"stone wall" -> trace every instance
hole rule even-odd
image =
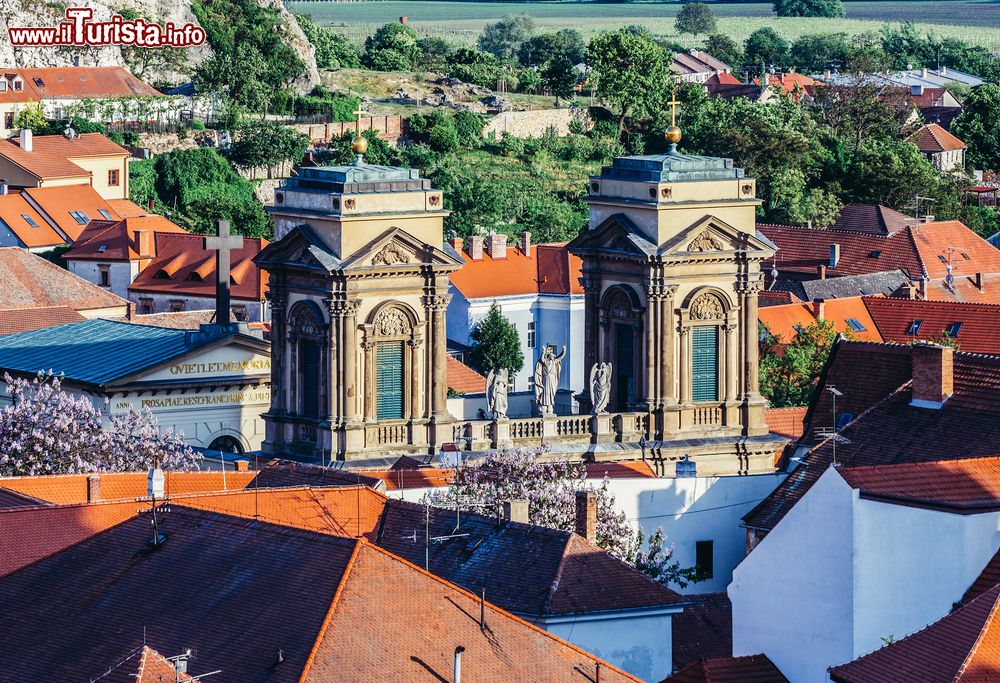
[[[356,129],[356,122],[333,122],[329,123],[303,124],[294,124],[290,127],[308,136],[312,143],[327,142],[348,132],[353,133]],[[361,123],[362,130],[374,130],[380,138],[391,143],[397,142],[403,134],[403,119],[398,115],[382,115],[362,118]]]
[[[588,108],[568,108],[530,111],[504,112],[499,114],[488,120],[484,132],[484,136],[494,133],[498,138],[504,135],[510,135],[520,138],[540,137],[550,130],[554,130],[557,135],[564,136],[570,134],[570,121],[579,120],[589,129],[593,124]]]

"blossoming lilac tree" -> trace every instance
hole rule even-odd
[[[624,513],[617,506],[606,479],[598,487],[586,480],[586,469],[579,463],[538,461],[536,450],[522,448],[491,451],[477,464],[457,469],[455,482],[446,491],[429,497],[432,504],[478,512],[499,511],[504,502],[521,499],[528,501],[530,523],[570,531],[575,528],[575,493],[580,490],[591,489],[597,493],[597,544],[613,555],[632,565],[650,577],[665,584],[675,583],[683,587],[697,579],[694,569],[685,569],[672,559],[672,548],[666,544],[662,528],[647,537],[640,530],[633,530]]]
[[[70,394],[62,390],[60,378],[50,372],[40,374],[31,381],[4,375],[11,404],[0,409],[0,475],[9,476],[101,471],[145,470],[158,460],[166,469],[198,469],[195,454],[172,430],[158,431],[156,419],[148,409],[141,412],[132,410],[111,417],[111,429],[102,429],[102,412],[87,397]]]

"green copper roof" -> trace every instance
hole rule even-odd
[[[603,167],[599,178],[639,182],[682,182],[732,180],[745,177],[743,169],[734,166],[732,159],[691,155],[674,152],[669,154],[640,156],[616,157],[610,166]]]
[[[283,187],[288,190],[295,191],[330,192],[334,193],[389,192],[431,190],[430,181],[420,178],[419,171],[414,169],[360,163],[356,164],[333,166],[307,167],[299,169],[298,176],[287,178]]]

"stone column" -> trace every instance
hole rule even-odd
[[[689,404],[691,401],[691,368],[690,327],[682,324],[678,329],[678,339],[680,347],[679,377],[680,401],[681,404]]]
[[[659,327],[659,319],[661,311],[662,286],[650,283],[647,287],[647,304],[644,318],[645,336],[645,373],[644,377],[645,391],[645,403],[648,410],[652,410],[660,404],[662,390],[659,386],[659,372],[657,366],[657,359],[662,355],[661,351],[662,339],[657,342],[656,331]]]
[[[342,320],[343,338],[342,354],[344,361],[344,387],[342,395],[343,403],[343,415],[347,421],[356,421],[358,414],[358,374],[356,369],[358,348],[357,335],[357,313],[360,307],[360,300],[345,301]]]
[[[738,390],[738,383],[736,374],[736,360],[738,340],[736,333],[738,326],[735,321],[727,321],[720,327],[724,334],[724,372],[725,379],[723,396],[726,402],[734,400]]]
[[[327,358],[325,383],[327,403],[327,417],[333,429],[340,422],[343,416],[340,387],[343,382],[343,354],[342,317],[343,301],[333,298],[325,299],[329,320],[326,358]]]
[[[417,420],[422,416],[421,393],[420,389],[423,370],[421,360],[422,348],[421,350],[423,340],[416,329],[413,335],[407,343],[410,350],[410,365],[411,369],[410,384],[410,397],[409,416],[411,420]]]
[[[287,412],[288,382],[288,376],[286,370],[288,352],[287,327],[287,293],[268,291],[267,297],[270,302],[272,327],[271,342],[271,413]]]
[[[753,400],[759,398],[758,376],[759,372],[758,319],[758,293],[761,288],[761,282],[747,282],[745,299],[743,305],[744,318],[743,333],[745,352],[745,361],[744,372],[746,379],[746,389],[745,398]]]
[[[363,383],[364,389],[364,404],[363,417],[366,422],[374,422],[376,419],[375,387],[376,365],[376,346],[374,341],[371,337],[369,331],[366,331],[365,339],[362,343],[364,355],[364,369],[363,367],[364,379]]]
[[[435,419],[450,418],[447,408],[447,370],[446,325],[445,314],[451,295],[435,295],[425,297],[425,306],[430,321],[431,335],[430,339],[432,363],[430,378],[432,388],[431,401],[431,414]]]
[[[666,285],[664,289],[664,295],[660,303],[662,311],[660,333],[661,338],[660,343],[662,352],[659,357],[661,378],[660,383],[660,399],[663,405],[676,405],[678,398],[675,389],[675,369],[677,364],[675,360],[675,334],[676,326],[674,312],[674,299],[677,289],[677,285]]]

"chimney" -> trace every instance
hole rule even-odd
[[[812,302],[812,312],[814,317],[818,320],[824,319],[825,300],[822,298],[815,298]]]
[[[531,249],[532,245],[531,240],[531,231],[525,231],[521,233],[521,250],[523,254],[527,257],[531,258]]]
[[[927,296],[927,286],[929,278],[921,278],[918,283],[918,288],[919,298],[922,300],[926,300]]]
[[[142,230],[135,230],[136,248],[139,258],[151,258],[156,255],[153,243],[153,235],[152,230],[144,229]]]
[[[463,247],[463,238],[452,238],[448,240],[451,247],[457,252],[461,252]]]
[[[827,268],[826,264],[819,264],[817,267],[817,278],[821,280],[826,280],[826,272]]]
[[[100,492],[100,475],[96,474],[91,474],[87,476],[87,502],[94,502],[101,499]]]
[[[833,269],[837,268],[840,259],[840,255],[841,249],[839,243],[835,243],[830,245],[829,256],[829,268]]]
[[[495,233],[486,237],[486,252],[494,259],[502,259],[506,258],[506,247],[507,235]]]
[[[921,78],[926,78],[928,74],[928,71],[926,67],[922,67],[921,70]]]
[[[478,261],[483,259],[483,236],[475,235],[469,238],[467,251],[472,261]]]
[[[940,69],[940,74],[943,75],[947,75],[948,71],[948,67],[946,66],[942,66]]]
[[[930,223],[934,222],[935,218],[934,215],[929,214],[924,216],[920,219],[922,223]]]
[[[939,409],[953,393],[953,361],[954,349],[948,346],[929,344],[915,344],[912,349],[912,396],[911,405],[917,407]]]
[[[155,200],[154,198],[150,198],[147,203],[148,209],[151,213],[155,208]]]
[[[399,22],[404,25],[408,24],[408,16],[404,15],[399,17]]]
[[[235,471],[242,472],[249,471],[249,461],[241,459],[234,461],[234,467]]]
[[[7,196],[9,193],[9,188],[7,179],[0,179],[0,196]]]
[[[597,496],[595,492],[590,490],[576,491],[576,511],[575,532],[589,541],[596,542],[597,508]]]
[[[506,521],[529,524],[529,502],[525,499],[515,499],[513,500],[504,502],[503,507],[503,516]]]
[[[454,653],[453,683],[461,683],[461,672],[462,654],[465,650],[465,648],[461,646],[457,646]]]
[[[982,272],[978,272],[974,274],[973,282],[976,288],[980,293],[984,292],[984,280]]]
[[[923,85],[912,85],[911,88],[911,94],[914,96],[922,96],[924,88]]]
[[[29,128],[21,128],[19,139],[21,149],[26,152],[33,152],[33,147],[32,130]]]

